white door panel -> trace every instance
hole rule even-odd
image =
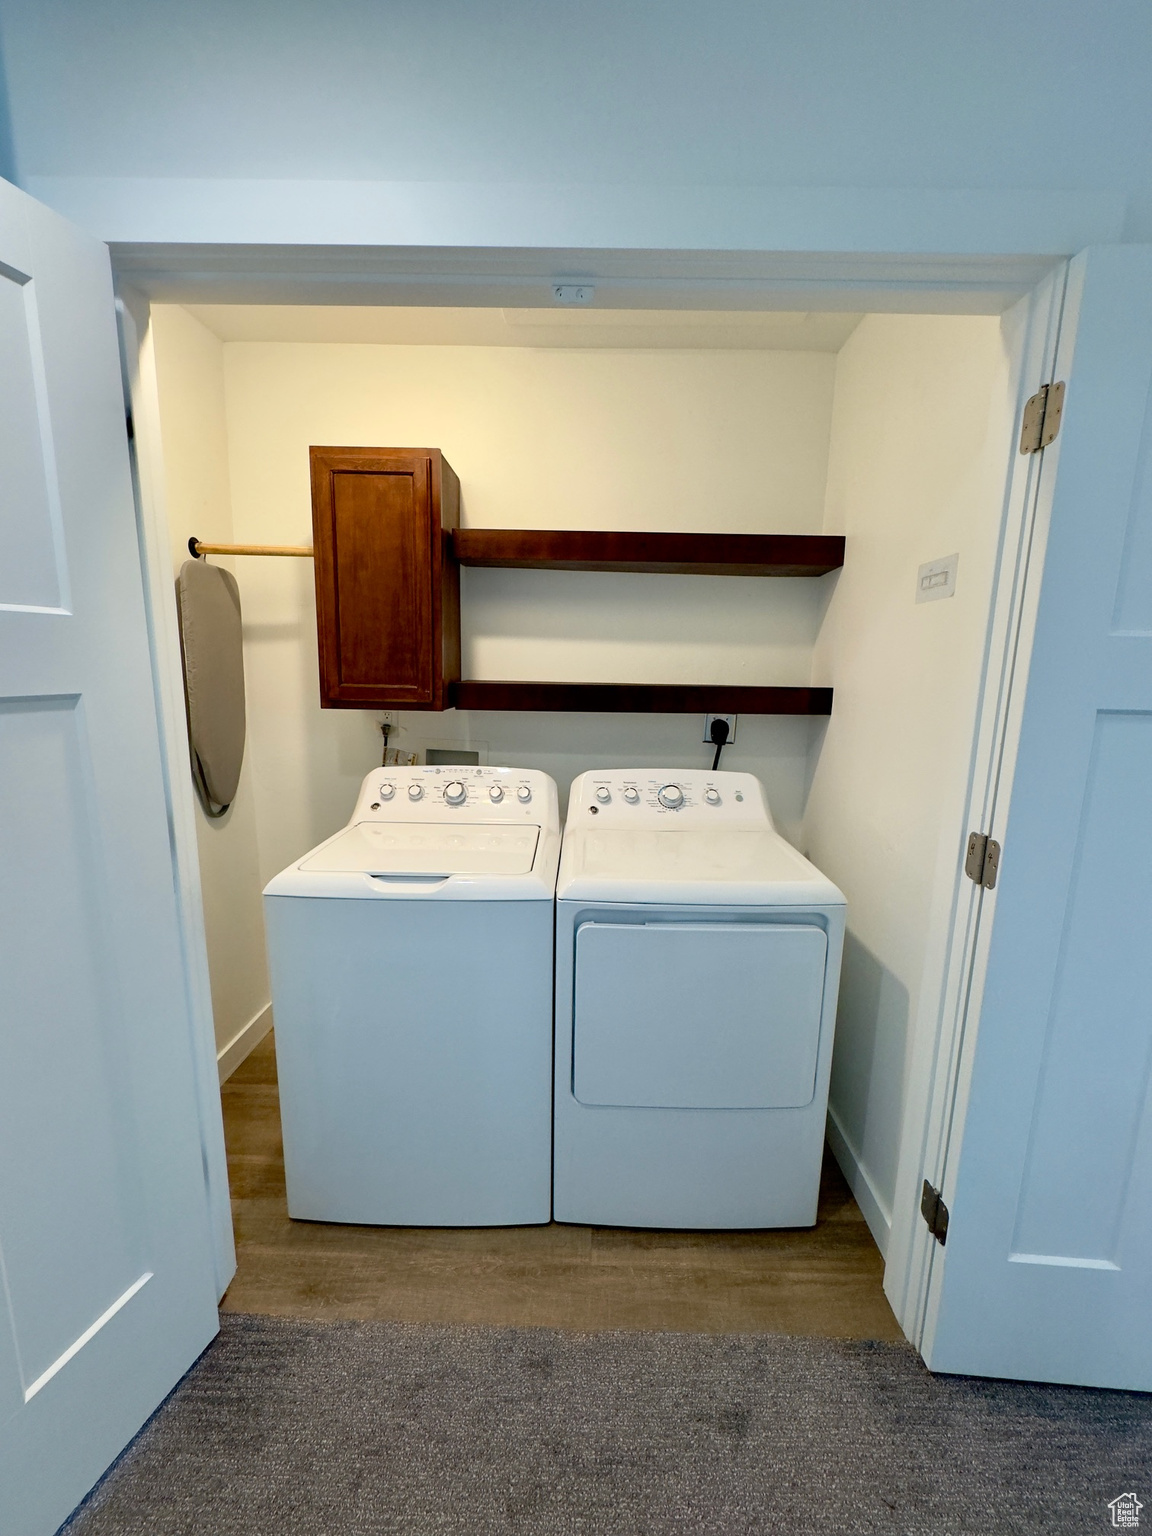
[[[0,182],[0,799],[0,1527],[7,1536],[46,1536],[58,1526],[214,1334],[217,1326],[207,1205],[124,417],[107,249]]]
[[[104,908],[104,859],[98,846],[99,826],[79,698],[7,700],[0,707],[0,842],[8,870],[20,870],[20,880],[6,878],[0,898],[0,933],[21,935],[19,946],[6,944],[0,978],[0,1015],[6,1022],[0,1041],[0,1167],[19,1170],[19,1178],[0,1181],[0,1220],[8,1293],[26,1390],[145,1269],[132,1217],[138,1194],[120,1173],[139,1164],[133,1124],[116,1116],[117,1098],[129,1064],[119,1058],[124,1043],[104,1027],[122,1011]]]
[[[0,333],[5,339],[4,367],[0,370],[0,459],[5,467],[6,488],[0,507],[0,544],[5,554],[0,570],[0,607],[60,608],[61,604],[61,575],[62,534],[59,497],[51,439],[34,285],[24,272],[0,264]]]
[[[1073,263],[1055,373],[1069,381],[1061,435],[1046,453],[1050,520],[1031,662],[1008,806],[1001,803],[991,830],[1004,844],[998,889],[984,896],[983,922],[992,919],[962,1142],[950,1147],[944,1190],[952,1215],[946,1243],[936,1254],[925,1356],[934,1369],[1152,1389],[1152,1128],[1148,1111],[1152,1058],[1152,450],[1152,249],[1116,247],[1090,252]]]

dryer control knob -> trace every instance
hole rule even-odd
[[[606,786],[601,785],[595,791],[597,801],[603,804],[609,803],[611,799],[610,789]]]
[[[720,794],[715,788],[709,788],[705,790],[704,798],[709,805],[718,805],[722,802]]]
[[[395,793],[395,786],[391,783],[382,783],[379,788],[379,797],[381,801],[388,801],[392,799]]]
[[[532,791],[529,785],[523,784],[517,788],[517,797],[520,802],[526,804],[532,800]]]
[[[466,786],[459,781],[452,781],[444,786],[444,800],[451,805],[458,805],[465,802],[467,795]]]
[[[504,792],[503,787],[499,784],[493,784],[489,791],[489,797],[492,802],[498,804],[504,799]]]
[[[419,801],[423,796],[424,791],[421,783],[414,782],[409,785],[408,792],[409,799],[413,801]]]
[[[666,808],[673,809],[678,809],[684,804],[684,792],[678,784],[666,784],[659,789],[657,797],[660,804]]]
[[[640,797],[639,792],[635,787],[626,787],[623,792],[624,800],[630,804],[634,804],[638,803]]]

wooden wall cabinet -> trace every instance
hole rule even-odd
[[[449,542],[459,520],[459,480],[438,449],[312,447],[310,451],[321,703],[323,707],[442,710],[451,706],[453,689],[460,676],[459,569]]]

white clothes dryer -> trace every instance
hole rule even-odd
[[[293,1218],[367,1224],[470,1226],[545,1223],[550,1220],[553,904],[560,840],[557,793],[545,773],[506,768],[421,766],[374,770],[364,781],[350,824],[272,880],[264,891],[289,1209]]]
[[[553,1216],[559,1221],[623,1226],[710,1229],[813,1225],[816,1215],[845,915],[842,893],[775,831],[760,783],[752,774],[694,770],[617,770],[582,774],[572,785],[557,885]]]

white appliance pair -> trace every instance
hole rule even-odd
[[[844,897],[775,831],[758,781],[749,774],[687,770],[588,773],[574,780],[562,848],[555,783],[543,773],[502,768],[429,766],[377,770],[365,779],[350,825],[275,878],[265,891],[289,1209],[296,1218],[370,1224],[482,1226],[560,1221],[637,1227],[732,1228],[811,1225],[815,1219],[844,921]]]

